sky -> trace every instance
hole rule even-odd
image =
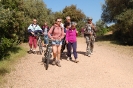
[[[73,5],[71,4],[76,5],[77,9],[79,9],[88,17],[92,17],[93,18],[93,22],[96,23],[100,18],[101,20],[102,8],[102,3],[103,5],[105,1],[103,0],[43,0],[47,7],[48,8],[52,10],[54,12],[58,11],[62,11],[66,6],[70,6]]]

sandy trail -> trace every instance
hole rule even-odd
[[[50,65],[48,70],[45,70],[45,68],[41,61],[42,60],[42,56],[40,55],[28,54],[24,57],[17,63],[15,68],[16,70],[11,72],[9,75],[8,73],[6,77],[7,79],[7,83],[0,88],[133,88],[133,47],[128,47],[110,44],[105,42],[96,42],[95,45],[94,54],[90,57],[84,56],[84,51],[85,53],[86,46],[85,42],[83,38],[78,38],[78,50],[77,48],[78,54],[78,58],[80,62],[79,63],[75,63],[70,61],[65,60],[65,57],[61,62],[62,67],[58,67],[56,66]]]

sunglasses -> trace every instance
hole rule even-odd
[[[58,21],[56,22],[60,22],[62,21]]]
[[[87,21],[91,21],[93,20],[89,20]]]

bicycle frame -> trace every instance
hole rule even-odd
[[[42,56],[43,51],[42,44],[41,36],[44,34],[37,33],[35,36],[37,36],[38,40],[37,39],[37,44],[39,47],[39,52]]]
[[[52,51],[52,40],[49,39],[49,43],[46,48],[46,50],[44,54],[44,58],[43,56],[42,60],[45,64],[46,62],[46,71],[48,68],[49,63],[51,56],[52,58],[52,53],[51,55]]]

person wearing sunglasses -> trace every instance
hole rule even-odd
[[[31,53],[36,54],[37,42],[37,37],[34,35],[37,34],[39,31],[39,33],[43,33],[41,28],[40,27],[37,23],[37,20],[35,19],[33,19],[33,23],[29,25],[31,26],[28,27],[29,39],[29,46],[30,48],[29,53]]]
[[[59,18],[57,18],[55,23],[50,29],[48,33],[49,38],[53,40],[52,42],[53,54],[53,59],[52,64],[55,65],[55,64],[59,67],[61,67],[60,60],[60,53],[62,44],[62,40],[64,37],[64,30],[61,26],[60,23],[61,25],[61,19]]]

